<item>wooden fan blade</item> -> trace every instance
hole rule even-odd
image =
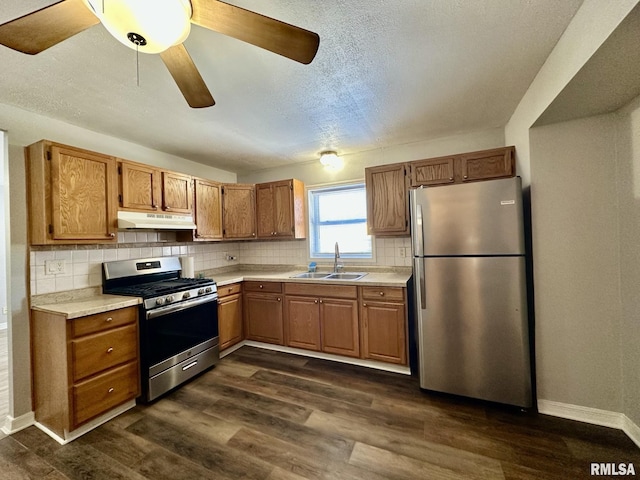
[[[217,0],[191,0],[193,10],[192,23],[224,34],[273,52],[304,64],[310,63],[315,56],[319,45],[319,37],[316,33]]]
[[[214,106],[215,102],[204,81],[183,44],[178,44],[159,54],[161,57],[189,105],[193,108],[200,108]]]
[[[31,55],[36,54],[73,36],[98,23],[99,19],[88,9],[82,0],[63,0],[54,4],[0,25],[0,43],[14,50]]]

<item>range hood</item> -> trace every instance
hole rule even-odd
[[[118,211],[117,217],[119,229],[132,229],[175,230],[194,230],[196,226],[191,215],[179,215],[159,213],[146,213],[140,212]]]

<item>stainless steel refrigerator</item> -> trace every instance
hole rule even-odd
[[[421,188],[410,191],[418,358],[418,368],[421,388],[528,408],[532,406],[532,395],[521,179],[511,178],[456,185]]]

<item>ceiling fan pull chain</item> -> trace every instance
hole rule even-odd
[[[138,88],[140,85],[139,64],[139,44],[136,44],[136,67],[137,83]]]

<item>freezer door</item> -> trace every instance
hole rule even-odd
[[[525,257],[437,257],[439,258],[415,258],[418,343],[420,387],[426,389],[455,394],[528,408],[532,406],[531,376],[525,281]]]
[[[524,240],[521,183],[519,176],[513,178],[476,182],[465,184],[413,189],[410,194],[412,221],[413,252],[415,256],[484,255],[518,255],[524,253]]]

